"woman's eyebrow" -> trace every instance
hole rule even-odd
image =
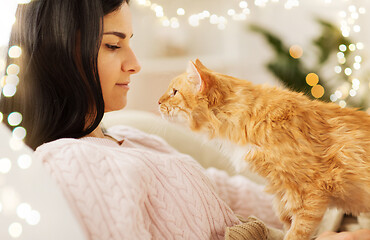
[[[107,35],[114,35],[122,39],[125,39],[126,38],[126,34],[125,34],[121,32],[111,31],[113,32],[106,32],[102,34]],[[130,37],[131,38],[133,37],[133,33]]]

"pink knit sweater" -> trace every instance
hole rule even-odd
[[[216,169],[204,169],[193,159],[187,155],[179,153],[158,137],[150,135],[129,127],[117,126],[109,129],[108,133],[118,140],[124,140],[122,145],[107,139],[87,137],[80,139],[62,139],[42,145],[35,151],[35,156],[42,161],[52,176],[56,179],[75,214],[89,239],[99,240],[146,239],[189,239],[193,240],[214,239],[223,239],[225,227],[240,223],[235,214],[246,216],[255,215],[271,226],[281,227],[272,209],[272,197],[262,192],[262,187],[240,176],[230,177],[224,172]]]

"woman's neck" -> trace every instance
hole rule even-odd
[[[105,136],[100,125],[96,128],[96,129],[86,136],[89,137],[94,137],[101,138],[105,138]]]
[[[105,135],[100,125],[94,130],[94,131],[87,135],[86,136],[86,137],[90,137],[101,138],[112,140],[118,143],[118,144],[122,144],[122,140],[121,142],[114,138],[108,135]]]

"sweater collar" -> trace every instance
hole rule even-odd
[[[110,139],[94,137],[81,137],[83,138],[79,138],[82,140],[98,144],[103,145],[116,147],[117,146],[121,146],[122,144],[123,143],[119,144],[112,139],[112,140]]]

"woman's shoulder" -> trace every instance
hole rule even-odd
[[[36,148],[35,152],[36,154],[44,152],[54,151],[58,151],[69,147],[81,147],[84,145],[85,145],[83,141],[79,139],[69,138],[63,138],[52,141],[44,143],[38,147]]]
[[[107,169],[113,169],[118,168],[122,171],[129,172],[138,172],[138,169],[145,169],[145,165],[143,168],[143,157],[136,151],[125,151],[115,142],[108,139],[102,139],[98,138],[92,139],[83,139],[64,138],[43,144],[36,149],[34,153],[35,158],[49,168],[58,171],[60,170],[70,172],[76,171],[81,173],[80,166],[89,166],[94,169],[95,169],[93,174],[98,175],[107,171]]]
[[[67,138],[63,138],[43,144],[37,148],[34,153],[34,156],[44,162],[49,161],[53,159],[63,159],[67,158],[71,159],[76,158],[93,158],[91,157],[97,158],[101,155],[105,155],[107,151],[104,149],[103,145],[81,139]]]
[[[50,152],[54,152],[63,151],[67,149],[76,149],[87,148],[91,147],[92,144],[88,142],[81,139],[69,138],[62,138],[49,142],[45,143],[36,148],[35,153]]]

